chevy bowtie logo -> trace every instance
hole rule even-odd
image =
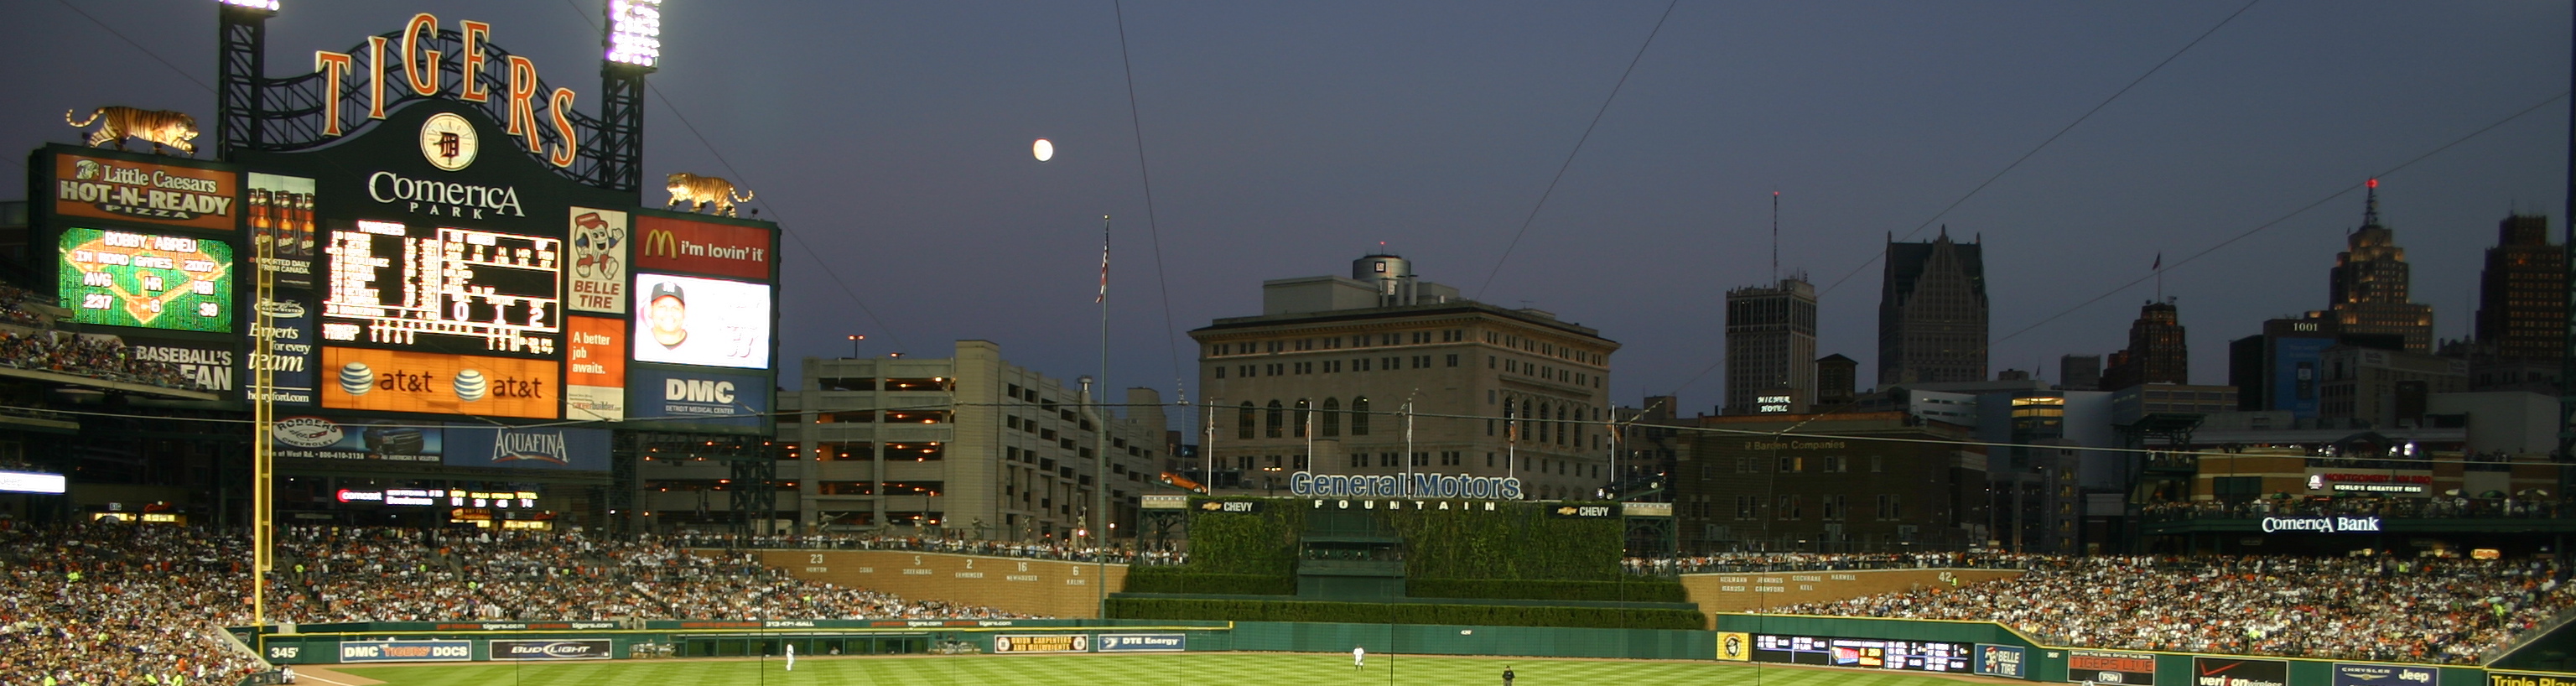
[[[679,250],[679,241],[674,234],[668,231],[658,230],[647,231],[642,249],[642,256],[649,257],[658,256],[676,259],[680,257]]]

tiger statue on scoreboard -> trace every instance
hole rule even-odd
[[[146,110],[121,106],[106,106],[95,109],[86,121],[73,121],[74,110],[66,110],[65,121],[74,127],[86,127],[103,119],[98,128],[88,136],[87,145],[97,147],[114,140],[117,150],[124,150],[127,138],[139,138],[153,144],[155,154],[161,154],[165,146],[192,157],[195,150],[192,140],[200,134],[192,115],[183,112]]]
[[[756,194],[735,195],[735,186],[724,178],[672,172],[667,178],[667,189],[671,196],[665,207],[687,202],[692,213],[700,212],[712,203],[715,213],[730,217],[736,217],[736,204],[753,200]]]

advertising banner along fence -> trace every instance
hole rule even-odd
[[[613,642],[608,639],[551,639],[547,640],[488,640],[490,659],[495,661],[518,660],[590,660],[609,659],[613,657]]]
[[[2080,650],[2068,651],[2066,680],[2071,683],[2092,682],[2130,686],[2153,686],[2155,679],[2155,657],[2151,654]]]

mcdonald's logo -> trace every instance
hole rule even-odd
[[[647,232],[641,250],[641,255],[645,257],[663,257],[676,259],[680,257],[678,239],[671,231],[655,229]]]
[[[640,269],[766,281],[771,278],[771,254],[776,234],[764,227],[712,223],[646,215],[639,216],[635,228],[640,242],[634,264]]]

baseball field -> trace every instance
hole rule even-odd
[[[468,665],[397,665],[304,670],[298,686],[692,686],[1095,686],[1109,684],[1149,686],[1498,686],[1506,666],[1516,673],[1515,686],[1709,686],[1728,683],[1792,686],[1951,686],[1964,682],[2002,682],[1982,677],[1684,661],[1529,659],[1368,654],[1365,667],[1355,669],[1349,654],[1191,653],[1139,655],[1008,655],[799,658],[791,671],[782,659],[627,660],[587,662],[487,662]]]

